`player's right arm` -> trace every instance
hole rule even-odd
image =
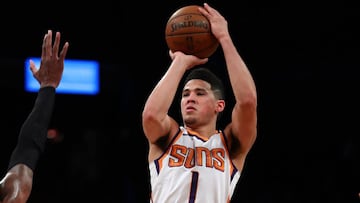
[[[168,69],[157,84],[150,94],[145,104],[142,114],[142,121],[143,129],[144,133],[148,140],[150,144],[150,152],[149,157],[152,161],[152,157],[156,157],[161,151],[157,152],[152,150],[152,145],[157,145],[160,138],[165,136],[174,135],[177,130],[179,126],[176,121],[169,116],[168,112],[173,101],[178,87],[181,80],[186,70],[191,68],[196,65],[201,64],[207,62],[207,59],[198,59],[197,57],[189,55],[185,55],[181,52],[177,52],[173,53],[170,50],[170,57],[173,59]]]

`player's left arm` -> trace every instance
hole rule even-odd
[[[244,62],[233,42],[229,32],[227,20],[216,10],[205,3],[204,5],[204,9],[200,9],[204,15],[206,15],[212,27],[213,34],[218,39],[224,55],[230,82],[236,102],[232,111],[231,118],[231,122],[225,129],[225,135],[229,136],[228,138],[230,150],[232,160],[233,160],[239,170],[241,170],[245,161],[246,156],[255,142],[257,131],[257,94],[255,84],[251,74],[247,66]]]

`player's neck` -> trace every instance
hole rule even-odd
[[[202,136],[210,138],[208,137],[210,137],[218,132],[215,128],[211,127],[211,128],[206,126],[196,127],[185,126],[186,129],[190,132],[198,134]]]

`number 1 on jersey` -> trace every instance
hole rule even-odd
[[[195,201],[197,190],[198,181],[199,173],[196,171],[192,171],[192,178],[190,192],[189,199],[189,203],[194,203]]]

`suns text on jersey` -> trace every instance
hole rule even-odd
[[[186,146],[178,145],[173,145],[170,152],[170,157],[168,165],[170,167],[176,167],[183,166],[187,168],[191,168],[197,166],[203,166],[216,169],[223,172],[225,164],[225,150],[222,148],[217,148],[209,149],[204,147],[188,148]]]

